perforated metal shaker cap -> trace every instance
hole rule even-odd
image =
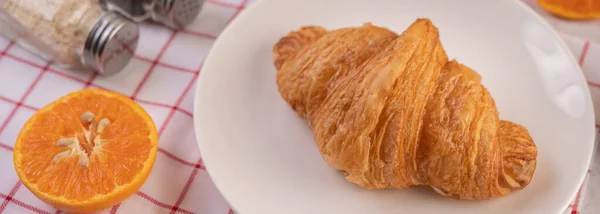
[[[126,66],[133,56],[138,43],[139,33],[138,25],[118,14],[113,12],[107,12],[94,26],[89,34],[84,46],[83,55],[83,64],[94,69],[99,73],[103,75],[110,75],[119,72]]]
[[[152,18],[156,21],[164,24],[169,27],[177,29],[182,28],[186,26],[194,20],[198,15],[202,7],[204,0],[156,0],[153,11]]]

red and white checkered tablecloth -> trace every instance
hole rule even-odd
[[[233,213],[226,201],[222,198],[205,170],[198,150],[193,127],[192,114],[195,84],[205,57],[217,37],[228,23],[248,4],[248,0],[206,0],[200,15],[186,30],[176,32],[160,26],[145,24],[141,27],[140,40],[135,57],[122,72],[110,77],[66,71],[54,66],[24,50],[10,41],[0,38],[0,213],[41,213],[48,214],[60,212],[39,200],[26,188],[20,183],[12,164],[12,152],[15,139],[24,123],[37,109],[66,94],[87,87],[108,89],[129,96],[146,109],[156,123],[160,136],[158,153],[153,171],[147,181],[137,193],[122,203],[102,212],[105,213],[181,213],[224,214]]]
[[[13,147],[16,137],[25,121],[39,108],[67,93],[88,87],[108,89],[131,97],[147,110],[155,121],[160,134],[159,151],[153,171],[144,186],[134,195],[122,203],[104,211],[102,213],[187,213],[214,214],[233,214],[233,210],[221,196],[205,170],[198,150],[193,128],[192,115],[194,88],[204,59],[215,39],[232,19],[253,0],[206,0],[200,15],[196,21],[183,31],[173,31],[163,27],[146,24],[142,25],[139,45],[134,59],[122,72],[114,76],[106,77],[63,70],[31,54],[10,41],[0,38],[0,213],[61,213],[39,200],[21,184],[13,169],[12,156]],[[565,40],[582,65],[589,81],[597,113],[600,108],[600,60],[590,60],[594,58],[600,59],[600,45],[565,35]],[[584,203],[584,201],[600,201],[594,193],[600,191],[600,166],[590,170],[586,181],[588,188],[583,188],[564,213],[600,213],[600,203]]]
[[[565,34],[563,34],[563,39],[566,43],[573,54],[579,62],[583,69],[585,75],[587,79],[594,105],[595,112],[600,112],[600,60],[593,60],[594,57],[600,59],[600,44],[595,43]],[[600,156],[594,155],[591,166],[587,173],[584,183],[564,214],[578,214],[580,213],[585,214],[600,213],[600,204],[599,200],[600,196],[596,196],[595,192],[600,191],[600,174],[597,173],[600,172]],[[596,114],[596,124],[597,137],[600,124],[600,115]],[[599,150],[597,146],[595,150]],[[596,140],[598,142],[598,136]]]

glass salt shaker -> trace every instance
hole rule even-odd
[[[17,44],[33,53],[62,67],[73,69],[92,69],[101,74],[109,75],[122,70],[132,57],[137,46],[139,31],[137,24],[117,13],[104,11],[97,0],[0,0],[0,34],[12,40]]]
[[[204,1],[202,0],[100,0],[101,4],[108,10],[117,12],[136,22],[140,22],[150,20],[163,24],[174,29],[179,29],[183,28],[192,22],[196,18],[200,11]]]

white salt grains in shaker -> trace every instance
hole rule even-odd
[[[119,12],[121,14],[134,21],[139,22],[150,20],[154,21],[175,29],[179,29],[183,28],[193,21],[198,15],[205,0],[100,0],[101,4],[105,6],[107,10]]]
[[[118,72],[130,61],[137,46],[139,33],[137,24],[114,12],[105,12],[96,0],[0,0],[0,34],[12,40],[17,44],[47,60],[50,60],[62,67],[74,69],[92,69],[101,74],[108,75]]]

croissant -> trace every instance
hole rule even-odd
[[[368,23],[358,27],[349,27],[330,31],[318,26],[306,26],[283,37],[273,46],[274,64],[277,70],[276,79],[280,95],[300,117],[306,119],[313,132],[315,142],[324,160],[332,167],[343,172],[347,180],[367,189],[404,189],[419,185],[429,185],[438,193],[449,198],[474,200],[495,198],[526,187],[532,179],[536,165],[537,149],[527,129],[518,124],[500,119],[493,98],[481,82],[481,78],[477,72],[454,60],[450,61],[440,41],[438,30],[428,19],[418,19],[400,35],[386,29]]]

